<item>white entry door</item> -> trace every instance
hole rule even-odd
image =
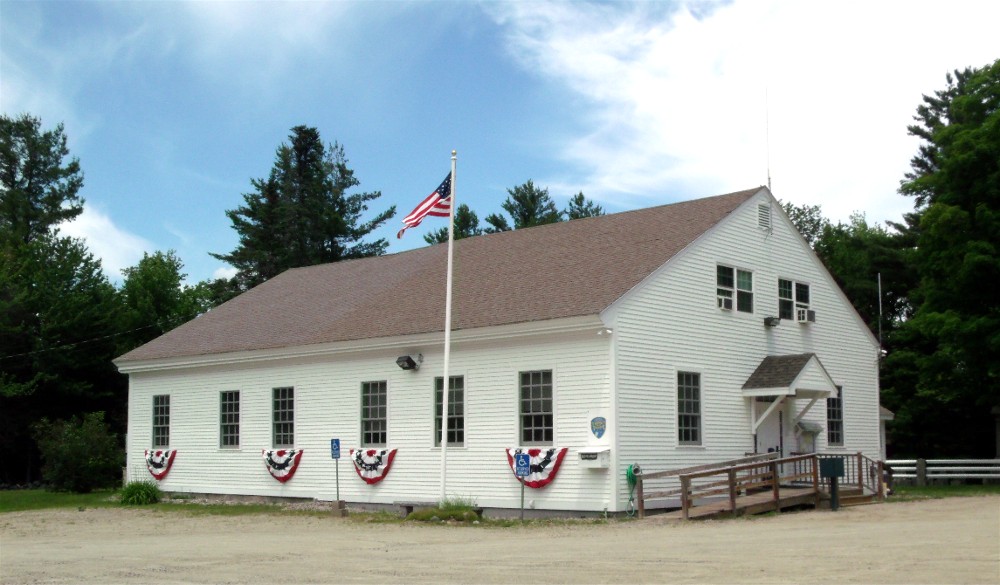
[[[761,418],[772,404],[771,401],[759,401],[755,399],[754,405],[756,420],[761,422],[757,429],[755,449],[757,453],[779,452],[779,457],[783,457],[785,448],[782,439],[786,418],[784,412],[787,404],[783,404],[774,409],[762,422]]]

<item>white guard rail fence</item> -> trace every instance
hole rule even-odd
[[[884,462],[891,468],[892,477],[894,481],[903,480],[908,483],[912,481],[919,486],[937,482],[948,483],[952,480],[959,480],[963,482],[970,480],[982,480],[984,483],[991,480],[1000,482],[1000,459],[893,459]]]

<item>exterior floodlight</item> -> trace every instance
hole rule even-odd
[[[414,356],[404,355],[397,358],[396,363],[401,369],[406,370],[415,370],[419,368],[419,362],[423,360],[419,359],[419,355],[418,359],[414,359]]]

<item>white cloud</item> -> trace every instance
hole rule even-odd
[[[101,260],[104,271],[112,281],[120,281],[122,277],[122,270],[135,265],[142,259],[143,253],[155,251],[155,246],[148,240],[130,233],[116,226],[110,217],[90,205],[85,205],[82,213],[73,220],[60,226],[60,234],[83,239],[91,253]]]
[[[557,176],[543,179],[555,192],[582,190],[594,199],[641,205],[664,201],[664,196],[685,198],[765,184],[770,170],[775,196],[798,203],[821,204],[826,216],[839,221],[860,209],[872,220],[898,219],[914,202],[895,193],[918,143],[905,132],[922,95],[943,87],[948,70],[986,64],[995,59],[995,23],[1000,21],[1000,5],[975,2],[850,2],[827,5],[787,0],[738,0],[706,12],[704,2],[681,7],[658,4],[496,3],[487,7],[505,31],[509,49],[521,65],[578,93],[589,106],[580,116],[589,120],[589,132],[571,141],[560,155],[574,167],[574,180],[564,183]]]
[[[230,266],[226,266],[217,268],[212,274],[212,279],[230,279],[234,277],[238,272],[236,268]]]

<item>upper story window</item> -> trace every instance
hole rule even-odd
[[[289,447],[294,445],[294,387],[273,388],[272,417],[273,423],[273,439],[274,447]]]
[[[153,400],[152,437],[152,447],[165,447],[169,446],[170,399],[170,395],[154,395]]]
[[[362,445],[369,447],[384,447],[387,443],[387,381],[382,381],[362,382],[362,410],[361,415],[362,437]]]
[[[448,416],[447,437],[448,445],[462,446],[464,442],[464,376],[450,376],[448,395]],[[443,395],[443,377],[435,377],[435,433],[434,442],[435,446],[440,446],[441,434],[441,415]]]
[[[240,443],[240,391],[224,391],[220,393],[220,445],[223,447],[239,447]]]
[[[810,288],[808,284],[796,282],[784,279],[778,279],[779,315],[780,319],[805,321],[810,307]],[[803,312],[802,316],[799,315],[800,311]]]
[[[753,313],[753,276],[752,272],[718,264],[717,269],[717,306],[722,309],[727,310],[735,309],[740,312]]]
[[[551,370],[520,372],[520,402],[521,436],[522,444],[552,444],[554,432],[553,428],[554,422],[552,374]]]

